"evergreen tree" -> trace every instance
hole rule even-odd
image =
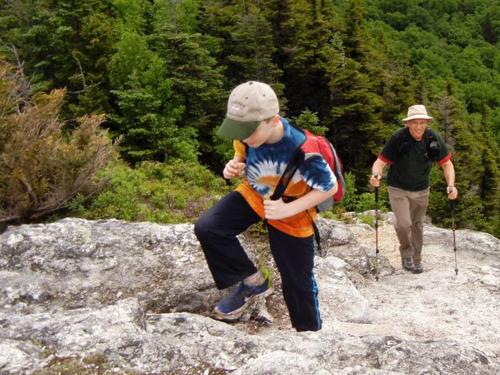
[[[279,60],[285,73],[283,77],[286,89],[285,93],[288,100],[289,116],[298,116],[302,111],[307,109],[318,114],[321,122],[326,120],[331,108],[331,94],[328,84],[335,71],[332,67],[342,63],[344,56],[342,42],[335,28],[332,6],[318,1],[297,1],[289,3],[287,8],[283,5],[275,24],[279,32],[277,38],[283,46],[279,54]],[[324,125],[330,127],[328,123]]]
[[[202,17],[206,20],[200,27],[202,32],[219,39],[223,48],[217,56],[218,63],[224,67],[225,86],[228,90],[245,81],[254,80],[265,82],[272,85],[280,96],[283,86],[278,83],[282,73],[274,61],[276,50],[274,43],[272,25],[270,19],[271,13],[268,1],[250,0],[248,1],[233,1],[223,4],[217,1],[207,1],[203,9]]]
[[[205,45],[210,42],[205,40],[200,34],[172,34],[166,33],[155,36],[153,43],[156,51],[164,60],[168,70],[167,77],[172,82],[173,100],[183,111],[177,123],[180,128],[192,130],[192,139],[202,144],[201,151],[206,155],[212,152],[212,132],[215,126],[220,124],[224,98],[222,90],[222,76],[221,71]]]
[[[224,76],[217,76],[224,91],[217,90],[216,95],[208,94],[207,99],[211,101],[210,105],[211,125],[200,133],[204,140],[204,145],[209,146],[202,149],[202,159],[216,170],[220,170],[225,161],[232,153],[232,144],[225,139],[215,136],[215,131],[225,114],[227,97],[233,88],[243,82],[250,80],[262,81],[271,85],[280,98],[281,109],[286,110],[286,99],[283,95],[283,84],[279,81],[282,73],[275,62],[276,47],[274,43],[272,26],[270,18],[273,13],[268,0],[231,1],[225,2],[211,0],[203,1],[200,7],[199,19],[204,21],[199,23],[197,29],[203,36],[205,46],[216,60],[217,72]],[[208,45],[215,45],[222,48],[208,48]],[[207,134],[207,130],[211,130],[212,134]],[[210,140],[212,144],[207,144],[206,140]]]
[[[113,10],[110,3],[97,0],[88,0],[82,1],[68,0],[52,1],[17,0],[10,2],[5,2],[0,9],[0,18],[6,20],[6,30],[0,25],[1,37],[5,50],[14,45],[18,53],[18,59],[24,63],[25,72],[31,77],[34,91],[47,90],[59,87],[66,87],[68,92],[66,112],[69,118],[92,112],[101,113],[109,110],[108,99],[109,86],[107,77],[106,66],[111,53],[112,39],[112,24]],[[16,58],[8,51],[12,62]]]
[[[468,116],[458,100],[453,97],[453,89],[449,85],[448,92],[441,99],[438,106],[432,113],[436,113],[435,122],[447,145],[452,153],[456,176],[456,185],[460,193],[456,212],[457,221],[460,226],[492,232],[498,231],[498,223],[500,207],[500,198],[498,190],[500,183],[500,175],[498,169],[498,151],[495,155],[491,150],[498,150],[498,146],[492,140],[491,133],[484,132],[481,126],[473,116]],[[446,184],[440,171],[440,175],[435,174],[432,179],[432,197],[429,212],[437,224],[449,223],[449,206],[446,196]]]
[[[332,100],[332,108],[330,114],[333,125],[332,132],[337,143],[339,152],[343,158],[346,167],[354,173],[360,190],[366,189],[366,177],[370,172],[370,167],[380,146],[386,141],[393,129],[382,122],[382,114],[384,109],[382,71],[373,64],[377,56],[369,43],[370,39],[365,29],[365,11],[362,4],[359,0],[351,0],[346,11],[343,37],[345,52],[345,60],[338,65],[335,73],[329,83]]]
[[[196,146],[193,134],[188,131],[180,131],[176,125],[182,114],[183,108],[172,101],[173,96],[172,82],[167,76],[165,69],[165,61],[148,48],[146,39],[133,31],[123,32],[121,41],[115,45],[117,50],[110,63],[110,78],[113,89],[112,93],[116,96],[116,112],[110,116],[114,132],[118,135],[123,135],[121,146],[122,153],[128,161],[135,162],[145,160],[156,160],[163,161],[170,157],[178,157],[192,160],[196,158]]]
[[[165,9],[166,4],[162,2],[157,2],[154,13],[150,43],[152,49],[164,60],[168,78],[172,83],[173,100],[178,107],[183,109],[181,116],[177,122],[177,127],[185,132],[190,132],[190,138],[198,144],[195,155],[200,155],[207,164],[214,165],[214,149],[218,143],[213,134],[214,129],[219,125],[224,111],[223,103],[225,99],[222,89],[223,80],[222,67],[218,67],[214,57],[220,49],[220,44],[212,37],[198,32],[199,6],[198,1],[182,0],[173,9],[169,4],[170,10]]]
[[[191,15],[197,10],[197,2],[187,1],[144,3],[138,8],[128,4],[132,0],[120,0],[119,11],[121,22],[118,27],[121,33],[121,40],[116,46],[117,52],[113,57],[110,64],[110,72],[113,85],[113,92],[116,96],[118,109],[112,119],[116,133],[124,135],[122,149],[128,160],[132,161],[151,160],[163,161],[173,157],[185,160],[196,160],[200,151],[200,143],[203,143],[203,151],[207,154],[212,152],[211,133],[214,128],[212,114],[220,112],[221,84],[221,74],[211,53],[217,50],[217,44],[210,39],[192,31],[197,27],[196,18]]]

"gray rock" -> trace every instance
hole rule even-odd
[[[371,270],[374,255],[372,246],[364,240],[372,240],[374,230],[360,224],[355,228],[339,222],[321,221],[321,231],[328,256],[316,259],[315,275],[319,285],[319,296],[324,328],[318,332],[296,332],[290,329],[286,309],[260,302],[250,308],[243,322],[229,324],[211,319],[211,309],[222,293],[215,288],[203,256],[190,225],[161,225],[146,223],[130,223],[114,220],[91,221],[66,218],[53,224],[10,227],[0,237],[0,374],[28,374],[68,363],[74,367],[57,372],[76,373],[194,373],[233,372],[237,374],[461,374],[495,374],[500,372],[500,331],[494,311],[498,312],[498,282],[500,275],[498,240],[480,233],[466,232],[458,234],[465,248],[461,253],[459,278],[444,277],[442,258],[449,257],[449,251],[439,245],[450,233],[427,225],[428,241],[425,249],[428,271],[419,276],[401,272],[393,249],[383,249],[385,256],[379,256],[379,282],[374,282]],[[387,243],[393,227],[385,224],[382,228]],[[249,241],[247,247],[251,256],[257,258]],[[458,299],[466,313],[458,313]],[[280,289],[272,299],[279,302]]]
[[[492,257],[497,259],[500,255],[500,241],[492,235],[487,233],[468,230],[455,230],[455,244],[458,252],[472,252],[479,258],[483,258]],[[453,250],[453,231],[450,229],[445,229],[432,226],[426,225],[424,229],[426,243],[433,244],[438,244],[443,247]]]
[[[327,248],[334,246],[345,245],[354,242],[354,236],[352,232],[348,229],[346,225],[340,222],[332,220],[325,219],[320,217],[318,220],[317,225],[320,234],[321,242],[322,247]]]
[[[328,257],[324,259],[318,260],[316,270],[318,282],[321,287],[319,291],[320,308],[326,312],[323,315],[323,319],[333,318],[328,313],[333,312],[336,319],[348,322],[363,323],[369,323],[371,319],[369,303],[359,292],[347,275],[344,269],[347,264],[340,259],[333,257]]]

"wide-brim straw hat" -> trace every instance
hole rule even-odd
[[[432,120],[432,117],[427,114],[427,111],[424,105],[413,105],[408,108],[407,117],[403,119],[404,122],[415,119],[425,119]]]

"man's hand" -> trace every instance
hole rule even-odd
[[[382,177],[379,175],[372,175],[369,182],[370,182],[371,185],[375,187],[379,187],[380,185],[380,181]]]
[[[264,200],[264,205],[265,217],[266,219],[277,220],[283,219],[294,215],[296,213],[291,210],[289,205],[281,199],[275,200]]]
[[[447,189],[448,199],[453,200],[455,200],[457,198],[458,194],[458,190],[453,186],[448,186]]]
[[[232,159],[226,165],[223,171],[223,175],[225,179],[230,179],[234,177],[238,177],[242,175],[245,169],[245,163]]]

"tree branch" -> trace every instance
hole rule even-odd
[[[26,190],[26,191],[30,198],[32,204],[35,205],[36,205],[38,200],[36,196],[33,192],[31,185],[23,178],[18,177],[17,179],[23,184]]]

